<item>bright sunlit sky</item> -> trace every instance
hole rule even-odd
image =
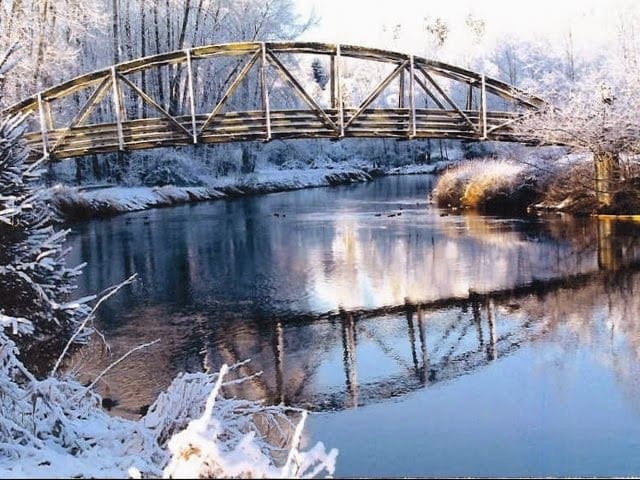
[[[630,22],[629,8],[635,3],[630,0],[537,0],[520,1],[484,0],[293,0],[301,15],[308,15],[313,9],[319,18],[319,24],[304,34],[302,39],[382,47],[419,54],[426,54],[424,27],[424,18],[442,17],[450,26],[452,40],[466,33],[464,22],[469,13],[486,21],[486,41],[488,45],[506,34],[525,39],[546,38],[553,42],[563,42],[571,30],[574,45],[578,51],[601,50],[606,42],[616,35],[616,28],[621,18]],[[402,25],[402,36],[396,41],[391,40],[391,30],[396,23]]]

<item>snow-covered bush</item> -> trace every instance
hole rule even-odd
[[[28,335],[10,332],[31,370],[40,375],[46,373],[51,361],[88,311],[84,299],[70,302],[70,295],[76,287],[75,280],[82,266],[68,269],[65,260],[67,251],[64,247],[67,231],[54,229],[51,211],[40,190],[33,187],[38,174],[37,165],[29,166],[25,164],[27,153],[21,142],[20,118],[14,119],[0,119],[0,318],[5,323],[17,322],[27,318],[34,328],[33,334]]]
[[[537,199],[537,187],[531,171],[525,165],[503,160],[481,159],[461,163],[447,170],[440,176],[433,192],[433,196],[439,206],[446,207],[476,209],[488,211],[522,211]]]
[[[92,385],[84,386],[72,378],[56,378],[36,379],[18,359],[16,345],[0,330],[0,452],[0,477],[66,478],[96,478],[133,476],[183,478],[231,477],[252,478],[316,475],[324,471],[333,474],[337,450],[327,452],[320,442],[306,454],[299,451],[297,446],[305,413],[279,406],[267,407],[258,402],[221,398],[219,393],[227,367],[215,374],[197,373],[179,375],[151,406],[146,415],[137,421],[123,419],[109,415],[101,408],[101,398],[92,391]],[[298,425],[293,424],[296,417],[300,417]]]
[[[194,174],[192,164],[186,161],[180,156],[172,156],[162,158],[156,161],[146,172],[142,172],[141,184],[145,186],[164,186],[168,185],[181,186],[200,186],[204,183]]]

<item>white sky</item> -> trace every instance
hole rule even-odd
[[[486,21],[486,41],[490,44],[506,34],[525,39],[546,38],[553,42],[562,42],[571,29],[574,44],[579,51],[601,50],[604,44],[615,36],[616,26],[620,19],[630,20],[629,8],[636,3],[632,0],[533,0],[524,1],[484,0],[293,0],[300,14],[308,14],[313,9],[320,18],[320,24],[302,35],[304,40],[346,43],[367,46],[375,46],[420,54],[425,54],[424,17],[443,17],[452,28],[452,39],[456,37],[456,30],[463,32],[465,19],[470,12]],[[392,27],[397,24],[402,24],[402,37],[395,42],[391,40],[390,27],[384,34],[383,26]]]

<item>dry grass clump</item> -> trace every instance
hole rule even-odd
[[[537,198],[537,191],[535,182],[528,167],[505,160],[482,159],[462,163],[451,168],[441,175],[435,188],[433,194],[438,206],[443,207],[473,209],[488,211],[506,211],[523,210]]]

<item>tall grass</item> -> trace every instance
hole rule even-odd
[[[440,177],[432,194],[438,206],[469,209],[486,210],[523,210],[537,198],[537,190],[531,173],[527,167],[507,160],[479,159],[458,164],[444,172]]]

